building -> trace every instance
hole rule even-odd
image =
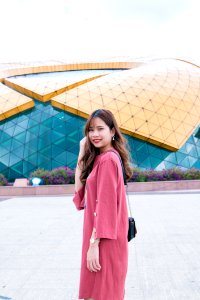
[[[75,169],[79,146],[79,142],[83,135],[83,129],[87,116],[97,108],[106,108],[113,112],[123,133],[128,140],[131,151],[133,165],[143,169],[153,168],[158,170],[176,167],[186,169],[195,167],[200,169],[200,67],[190,62],[177,59],[163,59],[145,60],[123,59],[119,58],[105,61],[85,62],[74,63],[70,62],[54,62],[18,64],[0,64],[0,172],[10,179],[28,177],[31,172],[38,168],[51,169],[65,165]]]

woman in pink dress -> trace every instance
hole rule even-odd
[[[127,238],[128,226],[128,218],[126,198],[122,168],[119,157],[120,154],[122,160],[127,178],[131,178],[132,172],[129,163],[129,154],[127,150],[127,143],[120,132],[118,125],[113,115],[109,110],[100,109],[93,112],[88,119],[85,128],[85,136],[80,142],[80,149],[77,166],[75,174],[75,192],[73,200],[78,210],[84,209],[82,256],[79,292],[79,299],[92,300],[123,300],[125,292],[125,281],[127,272],[128,260],[128,242]]]

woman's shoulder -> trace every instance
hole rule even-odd
[[[106,151],[106,152],[99,155],[99,163],[103,163],[108,162],[106,163],[113,162],[118,165],[120,163],[119,158],[119,154],[117,150],[110,150]]]

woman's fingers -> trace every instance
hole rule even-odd
[[[87,267],[89,270],[90,271],[96,272],[100,270],[101,268],[101,267],[98,261],[94,260],[88,260],[87,263]]]
[[[95,269],[98,271],[102,268],[101,267],[98,260],[95,260],[93,264]]]

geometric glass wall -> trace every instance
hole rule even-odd
[[[52,107],[50,104],[40,102],[35,100],[35,107],[29,110],[0,123],[0,173],[2,173],[11,180],[23,177],[29,177],[30,172],[40,167],[49,170],[61,166],[68,166],[73,169],[75,168],[79,149],[79,142],[83,136],[83,129],[86,121],[85,119]],[[147,169],[152,168],[157,170],[178,167],[185,169],[193,167],[200,168],[200,138],[195,136],[197,129],[182,147],[178,151],[173,152],[152,144],[124,134],[130,146],[133,166],[143,169]]]

